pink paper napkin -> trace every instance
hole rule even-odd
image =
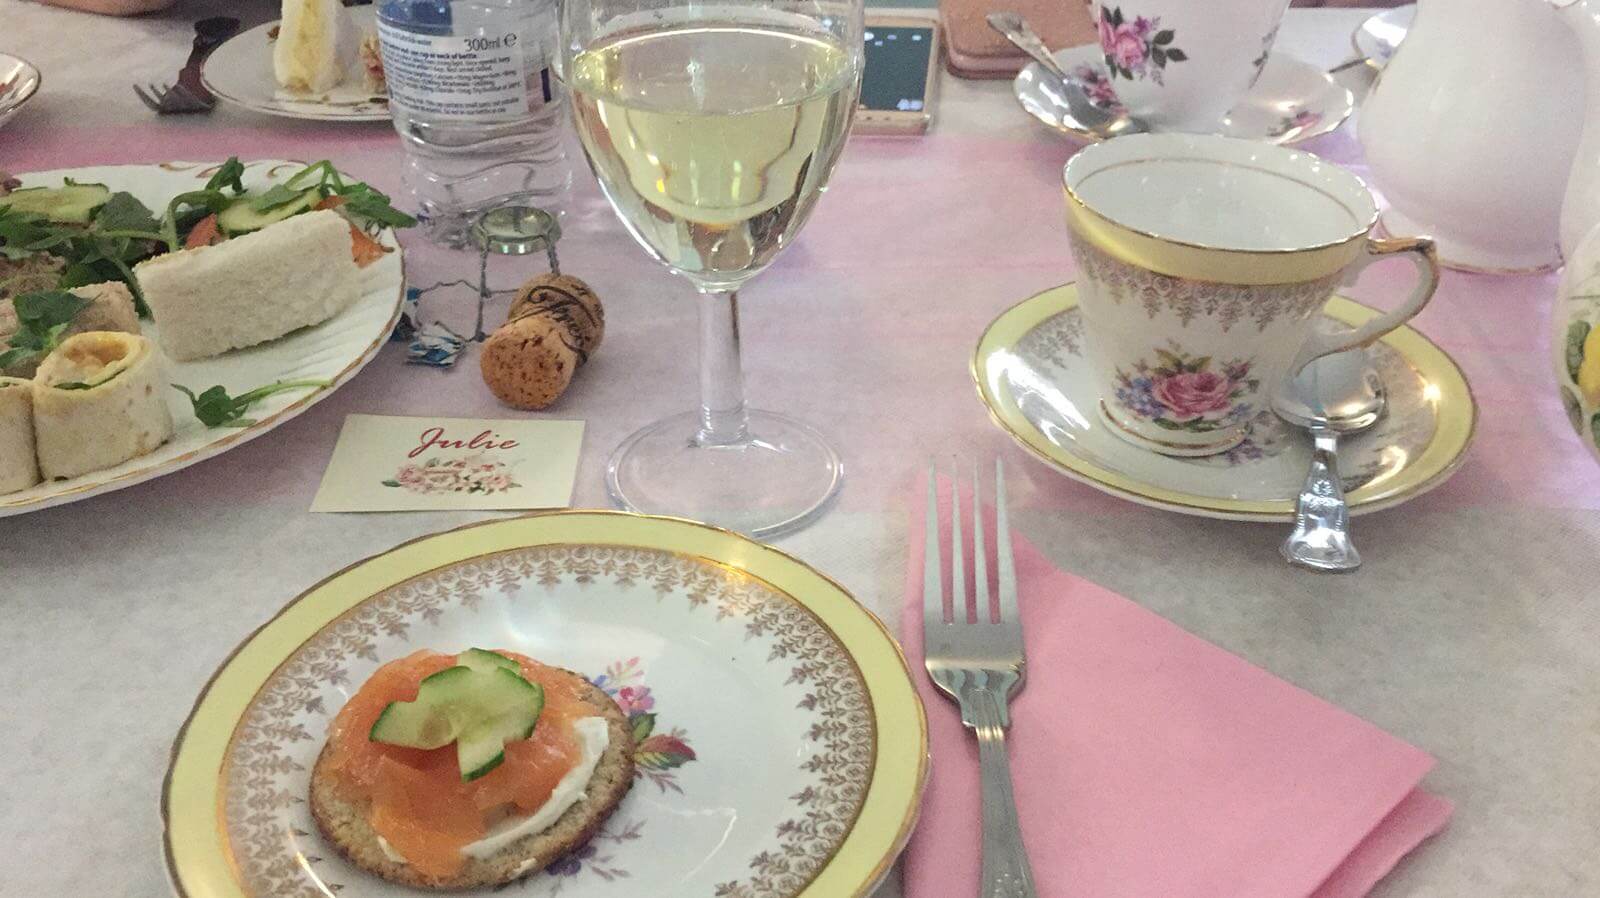
[[[1055,568],[1023,538],[1014,541],[1029,668],[1027,688],[1014,700],[1010,752],[1021,822],[1041,898],[1350,898],[1365,895],[1403,856],[1446,825],[1452,804],[1416,788],[1434,761],[1426,753],[1186,632],[1125,598]],[[953,704],[918,676],[929,719],[932,771],[920,824],[908,847],[905,874],[906,898],[955,898],[979,894],[980,787],[976,746]],[[904,643],[914,668],[922,659],[923,512],[920,501],[913,519],[904,620]],[[942,525],[948,546],[948,507]]]

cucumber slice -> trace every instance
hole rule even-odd
[[[520,664],[496,652],[474,647],[460,653],[457,657],[458,664],[486,672],[499,668],[509,669],[515,672],[520,671]]]
[[[503,763],[505,742],[529,738],[534,731],[537,717],[530,718],[523,714],[511,713],[481,721],[465,731],[457,740],[458,765],[464,782],[470,782],[492,771]]]
[[[231,236],[261,229],[312,208],[321,198],[320,192],[314,188],[305,191],[293,200],[266,211],[258,211],[252,206],[262,195],[249,193],[235,199],[218,214],[218,225]]]
[[[91,221],[93,213],[110,198],[111,192],[104,184],[70,184],[59,188],[36,188],[20,189],[0,197],[0,206],[9,207],[17,211],[41,214],[56,222],[85,224]]]
[[[391,702],[383,710],[369,731],[369,740],[378,742],[420,749],[434,749],[450,744],[470,722],[457,702],[450,702],[449,697],[470,690],[474,672],[469,668],[457,666],[432,674],[420,683],[417,700],[409,702]]]
[[[421,682],[415,702],[391,702],[381,713],[368,733],[371,741],[418,749],[437,749],[456,741],[459,767],[464,781],[475,780],[503,762],[504,743],[509,739],[525,739],[532,733],[545,703],[542,686],[532,683],[513,670],[481,656],[510,660],[496,654],[476,649],[472,661],[488,669],[460,665],[429,676]]]

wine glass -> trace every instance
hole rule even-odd
[[[801,526],[820,512],[840,486],[843,463],[816,429],[783,415],[746,409],[740,365],[737,291],[793,240],[820,198],[844,146],[859,95],[863,47],[863,0],[737,0],[707,3],[696,0],[564,0],[559,70],[572,98],[578,135],[601,188],[629,231],[651,256],[689,281],[699,294],[701,409],[659,420],[626,438],[607,464],[607,486],[613,501],[630,510],[686,516],[763,537]]]

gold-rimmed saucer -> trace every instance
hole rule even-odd
[[[1114,495],[1157,508],[1218,519],[1289,522],[1311,457],[1305,436],[1265,411],[1252,421],[1249,438],[1227,453],[1201,458],[1175,458],[1144,451],[1111,434],[1096,410],[1098,387],[1082,351],[1085,338],[1075,285],[1068,284],[1037,295],[1005,311],[982,334],[971,365],[980,398],[997,424],[1037,458],[1066,475]],[[1353,515],[1395,506],[1437,487],[1458,468],[1471,441],[1477,418],[1476,404],[1464,375],[1449,356],[1411,327],[1402,326],[1369,349],[1384,380],[1390,401],[1383,417],[1371,430],[1341,441],[1340,465]],[[1361,324],[1379,313],[1351,300],[1335,296],[1326,309],[1327,316],[1345,326]]]
[[[639,887],[660,898],[696,898],[716,894],[774,898],[862,898],[880,882],[911,833],[928,769],[926,719],[903,655],[882,624],[835,582],[794,558],[728,531],[682,520],[603,511],[566,511],[481,523],[421,538],[337,572],[293,601],[246,640],[206,685],[175,743],[162,803],[169,874],[183,898],[395,898],[418,893],[362,873],[322,841],[306,807],[310,772],[331,718],[379,664],[425,647],[452,652],[475,646],[511,649],[583,673],[614,697],[630,719],[638,747],[639,781],[592,843],[514,887],[521,895],[581,898],[627,894]]]

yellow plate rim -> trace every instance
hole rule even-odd
[[[836,636],[861,672],[872,704],[878,743],[872,781],[853,826],[829,862],[795,898],[863,898],[877,886],[903,849],[915,825],[929,769],[927,720],[904,653],[883,622],[833,579],[791,555],[731,531],[684,519],[600,510],[559,510],[469,524],[407,541],[338,570],[298,595],[237,645],[203,687],[173,743],[160,799],[165,865],[173,888],[181,898],[246,898],[234,869],[223,825],[222,763],[238,721],[261,687],[282,662],[330,621],[393,585],[439,567],[506,550],[552,544],[605,545],[655,549],[698,558],[748,574],[807,609]]]
[[[1292,500],[1250,500],[1219,498],[1166,489],[1095,464],[1049,443],[1024,416],[1009,389],[992,389],[986,378],[986,360],[997,352],[1014,348],[1023,336],[1047,318],[1077,306],[1075,281],[1040,292],[1007,309],[991,322],[978,341],[969,368],[980,399],[994,423],[1037,458],[1068,477],[1113,495],[1152,507],[1210,518],[1263,522],[1292,522],[1295,507]],[[1347,497],[1353,515],[1390,508],[1426,493],[1446,481],[1459,468],[1474,437],[1479,416],[1478,405],[1465,375],[1446,352],[1407,324],[1384,336],[1381,341],[1394,349],[1441,390],[1436,430],[1425,451],[1394,480],[1352,491]],[[1336,294],[1325,308],[1326,314],[1346,324],[1358,325],[1382,313]]]

